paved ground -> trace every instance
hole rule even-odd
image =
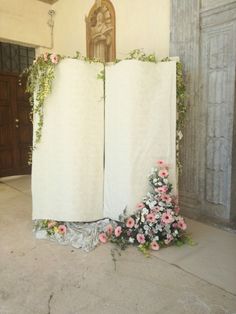
[[[158,313],[169,314],[209,314],[236,314],[236,234],[211,227],[198,222],[188,220],[189,229],[194,239],[199,244],[193,247],[187,246],[179,248],[174,247],[162,250],[153,254],[151,258],[146,258],[133,247],[122,253],[120,257],[115,250],[115,262],[112,257],[113,246],[109,244],[101,246],[89,254],[66,246],[61,246],[52,242],[36,240],[32,234],[31,213],[30,178],[26,176],[0,182],[0,314],[99,314],[114,313],[131,314],[135,313],[150,314]]]

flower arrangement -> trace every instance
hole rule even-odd
[[[125,210],[119,221],[105,219],[90,223],[84,223],[66,222],[50,220],[35,220],[34,231],[38,234],[40,238],[55,240],[63,244],[71,242],[70,244],[77,243],[75,247],[83,247],[88,251],[95,247],[99,242],[103,244],[109,242],[117,244],[122,250],[131,245],[136,245],[141,252],[148,256],[150,250],[158,251],[162,247],[166,247],[174,244],[179,246],[185,243],[194,244],[186,232],[187,226],[185,220],[179,213],[180,210],[178,204],[177,199],[172,193],[173,188],[168,179],[169,175],[168,165],[162,160],[158,160],[156,167],[152,169],[151,175],[149,177],[149,183],[152,189],[136,207],[133,215],[127,215]]]
[[[48,236],[52,236],[53,235],[58,234],[62,236],[64,236],[67,232],[67,226],[62,222],[51,220],[41,220],[43,221],[38,221],[38,224],[40,224],[40,228],[46,231],[47,231]]]
[[[118,245],[123,249],[132,244],[137,245],[140,250],[145,253],[150,249],[157,251],[162,247],[174,244],[180,245],[186,242],[188,238],[186,232],[187,226],[183,217],[179,215],[179,208],[177,198],[172,193],[172,185],[168,179],[169,175],[168,166],[162,159],[157,162],[157,167],[152,169],[152,173],[149,177],[149,182],[153,191],[148,193],[143,199],[142,202],[138,203],[134,214],[128,216],[124,214],[120,222],[110,224],[100,233],[99,237],[100,243],[105,243],[109,241]]]

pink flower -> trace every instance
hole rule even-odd
[[[165,161],[163,160],[158,160],[157,163],[158,166],[163,167],[165,166]]]
[[[167,169],[163,169],[159,171],[158,175],[163,178],[164,178],[168,177],[169,173],[168,173]]]
[[[115,228],[115,236],[118,237],[119,237],[122,232],[122,230],[121,226],[119,226]]]
[[[187,228],[187,226],[183,219],[182,219],[178,221],[178,227],[182,230],[186,230]]]
[[[43,55],[44,61],[48,61],[48,52],[45,52]]]
[[[167,246],[173,239],[173,236],[169,234],[167,235],[167,239],[164,240],[164,242]]]
[[[101,243],[106,243],[107,241],[107,237],[105,233],[100,233],[99,235],[99,239]]]
[[[180,207],[176,206],[175,209],[174,209],[176,214],[178,215],[180,211]]]
[[[48,224],[48,228],[50,228],[54,227],[57,223],[56,221],[49,221]]]
[[[168,187],[167,186],[163,186],[161,187],[155,188],[155,192],[162,193],[166,193],[168,191]]]
[[[145,236],[142,234],[137,234],[136,238],[137,240],[140,244],[144,244],[146,241],[145,240]]]
[[[159,244],[155,241],[152,241],[151,244],[151,249],[156,251],[160,249],[160,248]]]
[[[162,201],[165,201],[167,203],[171,203],[171,197],[169,195],[165,194],[164,193],[161,197]]]
[[[54,53],[50,55],[50,59],[53,64],[57,64],[59,60],[58,61],[58,56]]]
[[[129,217],[126,223],[126,226],[129,228],[133,228],[135,224],[135,222],[133,218],[131,217]]]
[[[142,202],[138,204],[135,206],[139,209],[143,209],[145,206]]]
[[[149,213],[146,217],[146,219],[148,222],[155,223],[156,221],[155,215],[153,213]]]
[[[170,224],[173,220],[173,218],[171,214],[167,212],[162,214],[162,219],[161,217],[162,222],[166,224]]]
[[[178,226],[178,224],[177,223],[174,223],[173,222],[172,227],[176,229]]]
[[[110,224],[106,226],[105,230],[107,234],[111,235],[113,231],[113,228],[111,224]]]
[[[160,207],[156,206],[157,207],[152,208],[152,213],[154,213],[154,214],[160,211]]]
[[[65,225],[59,225],[58,228],[58,232],[62,234],[65,234],[67,229]]]

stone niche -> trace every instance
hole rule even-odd
[[[96,0],[89,13],[88,17],[86,17],[86,29],[87,51],[87,57],[90,59],[96,58],[103,62],[111,62],[115,61],[116,57],[116,42],[115,15],[115,10],[113,5],[110,0]]]

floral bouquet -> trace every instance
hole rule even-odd
[[[141,203],[138,204],[134,214],[127,216],[125,213],[120,222],[112,223],[106,226],[103,232],[99,234],[99,239],[101,243],[105,243],[109,240],[113,243],[117,244],[123,249],[130,244],[134,244],[138,245],[139,249],[145,253],[149,249],[158,250],[163,246],[167,246],[171,244],[182,245],[187,239],[186,230],[187,226],[183,217],[179,215],[179,208],[177,198],[172,195],[172,185],[168,180],[169,173],[167,164],[162,159],[157,162],[157,167],[152,169],[152,173],[149,177],[149,181],[153,191],[148,193]]]

